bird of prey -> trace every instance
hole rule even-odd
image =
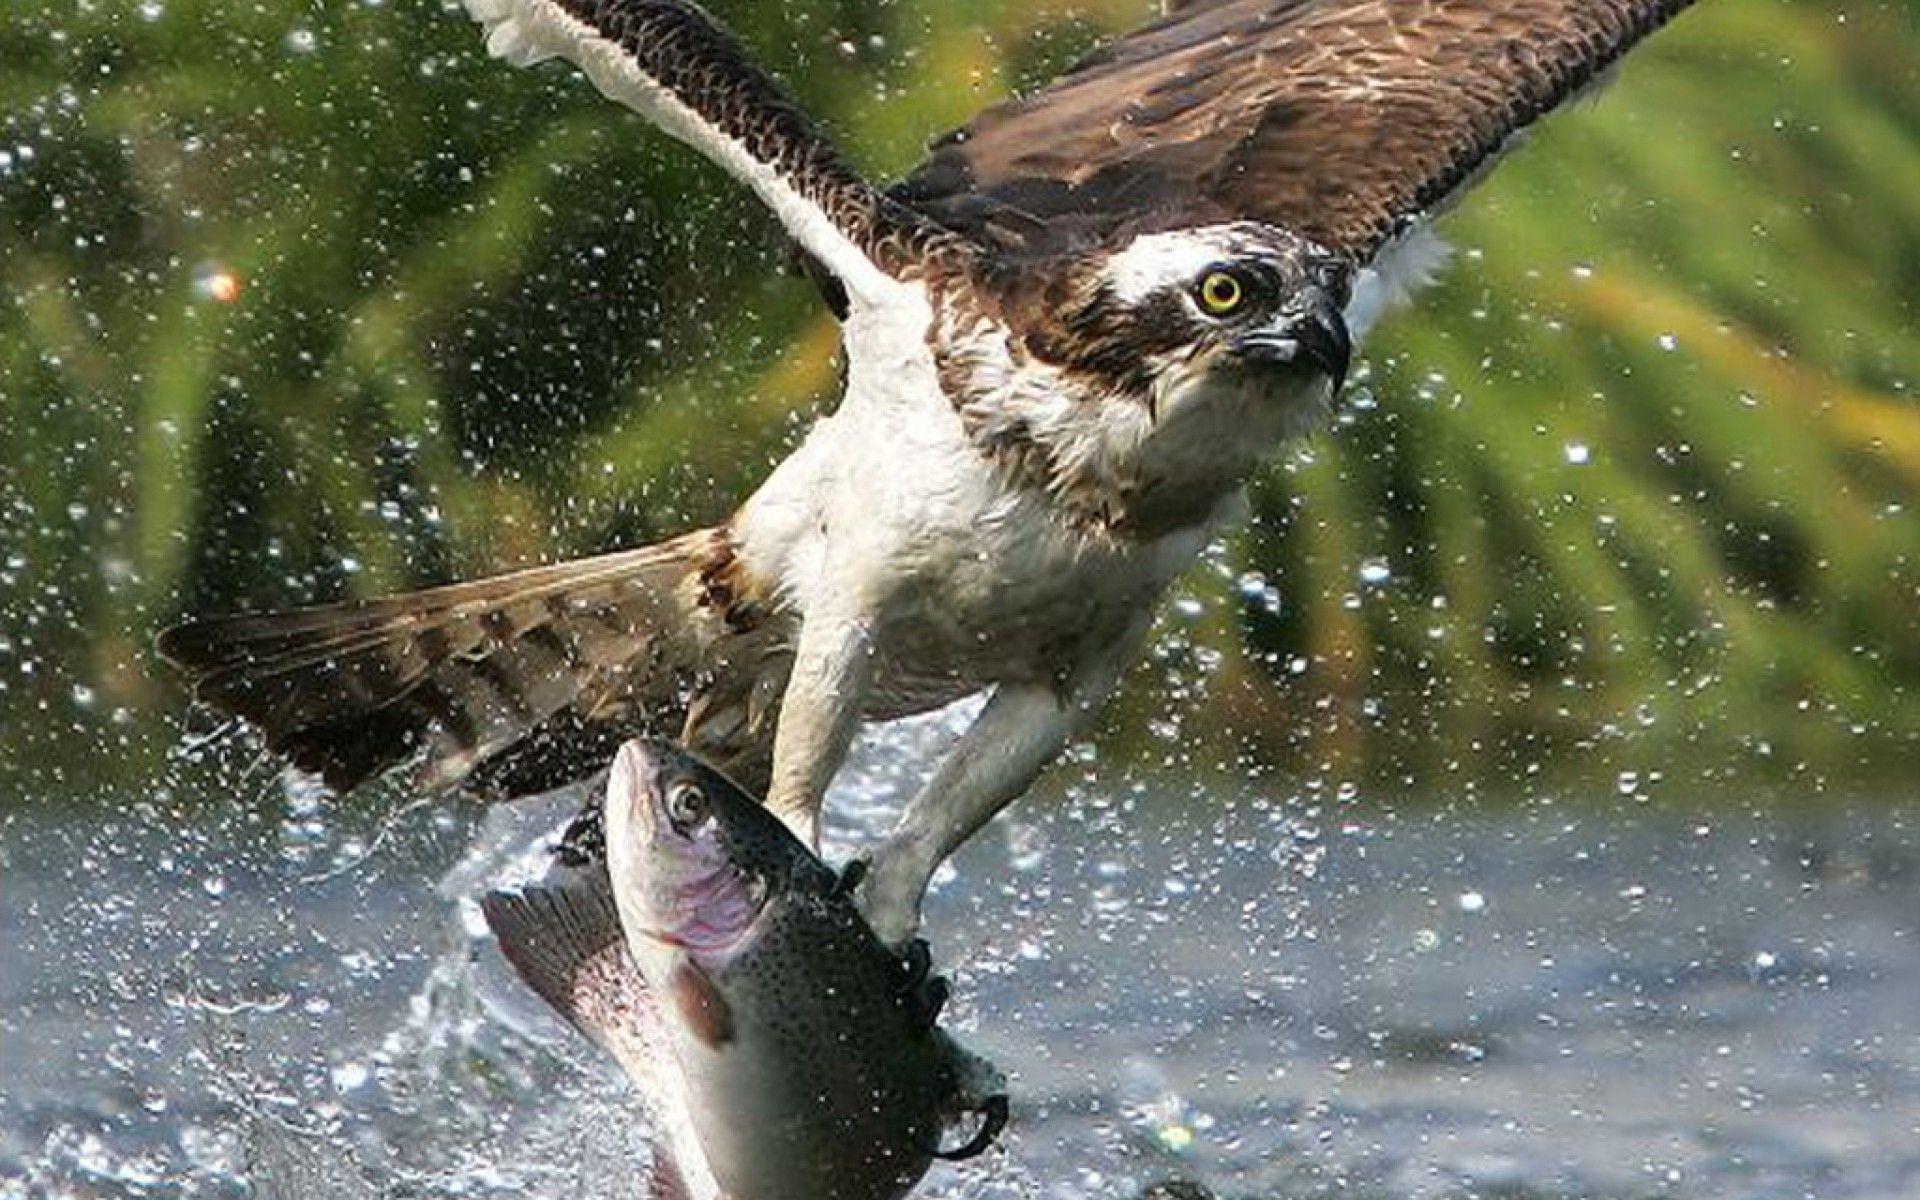
[[[644,547],[381,600],[195,622],[164,633],[161,651],[187,671],[195,697],[258,726],[270,748],[338,790],[410,762],[418,785],[509,798],[593,776],[634,733],[672,734],[752,789],[810,842],[824,793],[860,724],[917,713],[984,691],[986,703],[872,854],[857,896],[883,937],[909,937],[929,875],[964,840],[1027,787],[1100,707],[1141,645],[1158,598],[1237,509],[1245,481],[1278,446],[1322,420],[1341,386],[1354,339],[1436,265],[1429,223],[1541,117],[1581,90],[1690,0],[1192,0],[1097,51],[1040,90],[984,111],[891,188],[864,179],[724,29],[689,0],[465,0],[495,55],[521,65],[567,59],[599,89],[719,164],[770,208],[843,324],[845,395],[725,524]]]

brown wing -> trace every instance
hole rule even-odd
[[[1283,226],[1363,262],[1412,221],[1442,205],[1523,128],[1562,102],[1692,0],[1199,0],[1099,51],[1040,92],[989,110],[936,144],[930,158],[894,193],[944,224],[1004,251],[1047,253],[1163,228],[1246,218]]]

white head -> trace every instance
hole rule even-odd
[[[1259,223],[1239,222],[1139,235],[1115,252],[1087,257],[1072,301],[1053,312],[1034,314],[1038,332],[1030,341],[1041,357],[1074,372],[1089,374],[1116,393],[1141,392],[1146,400],[1189,389],[1203,377],[1223,372],[1238,386],[1268,387],[1277,398],[1321,389],[1304,386],[1323,381],[1337,390],[1346,370],[1352,347],[1342,313],[1352,271],[1346,262],[1299,236]]]

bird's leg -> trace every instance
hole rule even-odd
[[[784,693],[774,744],[772,777],[766,803],[805,843],[818,849],[818,812],[827,787],[844,758],[858,725],[872,669],[872,625],[865,616],[843,611],[825,611],[806,617],[797,640],[794,665]]]
[[[1132,636],[1104,649],[1097,661],[1087,664],[1065,691],[1044,683],[1001,684],[930,780],[910,802],[895,829],[873,855],[869,871],[855,897],[881,939],[898,947],[918,930],[921,899],[934,870],[989,819],[1020,795],[1105,701],[1138,639]]]
[[[920,902],[933,871],[962,843],[1030,785],[1047,763],[1063,749],[1073,727],[1069,709],[1053,688],[1043,684],[1001,684],[922,789],[911,799],[895,828],[872,855],[870,868],[855,897],[877,934],[891,946],[904,944],[918,929]]]

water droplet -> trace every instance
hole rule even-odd
[[[1358,576],[1361,582],[1370,586],[1378,586],[1390,582],[1392,575],[1390,564],[1383,558],[1374,557],[1364,560],[1358,569]]]
[[[243,289],[242,281],[235,272],[219,264],[205,263],[196,269],[193,284],[196,295],[203,299],[222,304],[231,304],[238,299]]]
[[[1262,573],[1255,571],[1242,574],[1237,581],[1237,589],[1242,600],[1251,607],[1257,608],[1269,614],[1277,615],[1282,608],[1279,590],[1269,582]]]
[[[490,927],[480,906],[471,899],[463,899],[456,910],[463,932],[469,939],[476,940],[487,938],[490,934]]]
[[[1477,891],[1468,891],[1459,895],[1456,902],[1459,909],[1467,913],[1479,913],[1485,910],[1486,900],[1483,894]]]
[[[1564,445],[1563,450],[1565,461],[1573,466],[1586,465],[1590,460],[1590,448],[1586,443],[1578,441],[1570,441]]]
[[[311,54],[317,47],[317,37],[310,29],[296,28],[288,33],[282,42],[288,52],[298,54]]]

